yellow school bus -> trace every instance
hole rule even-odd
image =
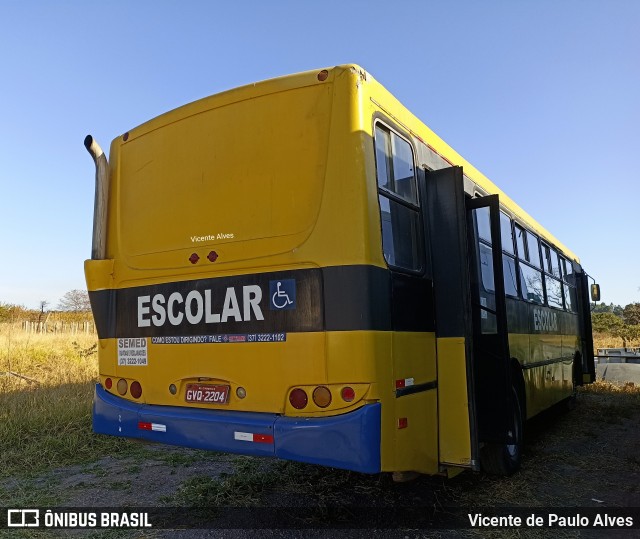
[[[99,337],[99,377],[93,405],[94,432],[191,447],[294,460],[363,472],[413,472],[452,475],[467,468],[508,475],[520,466],[523,423],[528,418],[574,395],[576,386],[595,380],[587,276],[576,256],[412,114],[365,70],[356,65],[345,65],[268,80],[220,93],[173,110],[124,133],[112,142],[108,159],[90,135],[84,143],[96,162],[96,192],[92,258],[85,262],[85,274]]]

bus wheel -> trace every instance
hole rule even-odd
[[[513,411],[508,434],[510,439],[509,443],[503,444],[487,443],[481,450],[481,461],[482,469],[488,474],[507,476],[512,474],[519,469],[521,462],[521,455],[523,439],[523,423],[522,410],[520,402],[520,397],[516,388],[512,386],[513,405],[512,407]]]

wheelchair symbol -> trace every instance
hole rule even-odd
[[[281,289],[281,282],[277,282],[277,291],[273,294],[272,299],[273,304],[276,308],[281,309],[289,305],[293,304],[293,302],[289,297],[286,292]]]
[[[288,310],[296,308],[296,287],[294,279],[283,279],[278,281],[270,281],[271,310]]]

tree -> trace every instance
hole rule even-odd
[[[604,303],[594,304],[596,303],[591,303],[591,309],[592,313],[612,313],[617,316],[622,317],[623,309],[620,305],[615,305],[612,303],[608,304]]]
[[[633,325],[640,325],[640,303],[632,303],[624,307],[623,314],[623,319],[626,324]]]
[[[83,312],[90,311],[91,307],[87,290],[79,290],[75,289],[64,294],[58,305],[58,309],[63,311],[78,312]]]
[[[592,314],[592,323],[593,331],[599,333],[607,333],[615,337],[620,337],[623,341],[623,347],[627,348],[627,341],[640,338],[640,325],[633,325],[625,324],[622,319],[612,313],[606,312],[608,313],[598,313]]]
[[[601,333],[609,333],[613,334],[621,329],[624,324],[622,320],[611,312],[605,312],[601,313],[592,313],[592,327],[594,332]]]

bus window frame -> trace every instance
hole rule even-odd
[[[541,240],[539,236],[533,232],[526,226],[514,217],[512,220],[513,238],[515,250],[515,255],[517,267],[517,273],[519,288],[519,294],[518,299],[529,305],[538,305],[547,306],[546,286],[544,268],[536,266],[531,260],[531,252],[529,238],[531,237],[535,238],[538,248],[538,259],[543,267],[541,256]],[[520,267],[523,266],[539,273],[540,277],[542,297],[540,302],[534,301],[524,297],[524,289],[522,283],[523,274]],[[516,233],[516,229],[520,229],[523,233],[522,241],[524,253],[520,253]]]
[[[564,283],[563,274],[560,262],[561,252],[550,243],[541,239],[539,243],[543,255],[542,259],[544,283],[545,301],[545,307],[567,312],[573,312],[571,311],[567,311],[566,306],[564,290]],[[560,296],[562,305],[560,306],[550,304],[547,291],[547,283],[548,277],[560,284]],[[557,268],[559,274],[557,277],[553,272],[554,268],[553,266],[552,255],[555,253],[558,264]]]
[[[521,286],[519,272],[517,250],[517,244],[514,227],[515,225],[515,221],[513,217],[502,208],[500,208],[500,219],[505,218],[509,220],[511,243],[511,252],[505,249],[503,233],[501,228],[502,254],[503,274],[504,272],[504,263],[505,257],[512,259],[514,264],[515,274],[515,279],[516,291],[515,295],[509,294],[506,291],[506,282],[505,285],[505,298],[520,299],[521,293]]]
[[[385,264],[392,271],[400,273],[418,276],[424,276],[427,269],[426,258],[426,247],[425,243],[426,233],[421,202],[421,190],[418,178],[419,171],[416,162],[417,151],[408,133],[394,122],[379,113],[374,113],[372,124],[372,139],[374,154],[374,160],[377,209],[380,220],[380,247]],[[382,215],[379,196],[383,196],[389,200],[401,205],[408,209],[417,213],[418,218],[417,237],[416,236],[419,268],[409,268],[389,263],[385,255],[383,242]],[[394,134],[409,145],[412,154],[413,164],[413,178],[416,196],[416,204],[388,189],[379,185],[378,178],[378,161],[376,141],[376,130],[379,124],[389,135],[389,147],[393,151],[393,144],[391,136]],[[391,153],[386,160],[387,170],[393,181],[393,153]]]

